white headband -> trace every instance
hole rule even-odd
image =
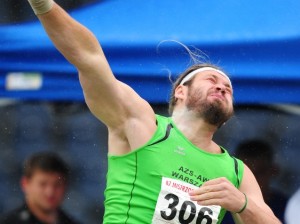
[[[204,71],[213,71],[217,72],[223,76],[228,79],[229,82],[231,87],[232,87],[231,81],[230,80],[228,76],[223,72],[217,69],[210,67],[204,67],[197,69],[193,71],[184,77],[182,81],[181,80],[180,85],[182,85],[186,83],[186,82],[190,80],[197,74]]]

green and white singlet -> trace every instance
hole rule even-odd
[[[211,224],[217,224],[221,223],[226,211],[219,206],[200,206],[195,202],[190,200],[188,192],[200,186],[205,182],[209,180],[221,177],[226,177],[232,184],[238,188],[242,179],[244,167],[242,162],[230,156],[226,150],[222,147],[223,153],[219,154],[208,153],[192,144],[177,128],[170,118],[156,115],[157,123],[157,129],[154,135],[145,145],[130,153],[120,156],[114,156],[108,155],[108,162],[107,185],[105,192],[105,207],[104,224],[124,223],[129,224],[156,224],[169,223],[175,224],[183,223],[200,224],[204,223]]]

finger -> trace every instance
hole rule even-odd
[[[202,186],[214,185],[219,184],[226,182],[229,182],[227,178],[223,177],[219,177],[221,178],[217,178],[204,182]]]
[[[219,191],[215,192],[211,192],[203,194],[191,196],[190,197],[191,200],[194,201],[200,202],[214,199],[219,199],[223,197],[223,193]]]
[[[216,184],[214,185],[203,186],[203,184],[201,187],[191,191],[189,193],[190,196],[205,194],[211,192],[216,192],[224,190],[224,186],[220,184]]]
[[[213,198],[211,199],[199,201],[197,201],[197,205],[198,204],[202,206],[208,206],[217,205],[221,206],[221,199],[217,198]]]
[[[220,188],[225,189],[227,187],[233,186],[231,182],[229,182],[226,178],[222,177],[221,178],[217,178],[206,182],[199,188],[196,189],[190,192],[190,196],[191,195],[199,194],[212,191],[212,190],[209,189],[216,187],[214,186],[219,186]],[[220,190],[219,187],[218,189]]]

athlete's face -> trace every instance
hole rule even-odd
[[[60,174],[51,172],[45,172],[37,170],[33,173],[32,177],[28,178],[24,177],[22,180],[22,184],[26,199],[28,201],[41,209],[46,212],[55,210],[59,207],[63,200],[66,187],[66,182]]]
[[[209,123],[213,125],[220,126],[230,118],[233,114],[233,99],[232,93],[233,93],[231,85],[228,79],[222,75],[217,72],[213,71],[205,71],[200,74],[196,75],[193,81],[188,90],[188,95],[186,99],[186,107],[191,110],[195,111],[198,116],[203,118]]]

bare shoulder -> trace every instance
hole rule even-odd
[[[139,147],[147,142],[152,136],[156,129],[155,114],[149,103],[141,97],[128,85],[116,79],[110,71],[106,71],[104,76],[107,78],[101,78],[101,72],[96,70],[95,75],[88,73],[88,74],[81,72],[80,75],[80,80],[84,90],[85,100],[91,112],[101,121],[106,125],[109,131],[109,152],[112,154],[125,154]]]
[[[151,138],[154,134],[157,128],[156,123],[156,119],[155,114],[153,110],[147,102],[143,102],[146,104],[140,106],[132,111],[132,115],[127,117],[119,126],[114,126],[108,127],[109,133],[109,153],[115,155],[122,155],[128,153],[137,149],[146,144]]]
[[[104,117],[106,122],[109,132],[109,154],[120,155],[128,153],[140,147],[148,142],[155,132],[157,127],[156,124],[156,118],[155,113],[150,104],[136,93],[130,86],[118,81],[119,86],[114,92],[110,99],[110,102],[106,104],[110,106],[104,114],[100,111],[100,120]],[[98,109],[102,110],[102,108]]]

